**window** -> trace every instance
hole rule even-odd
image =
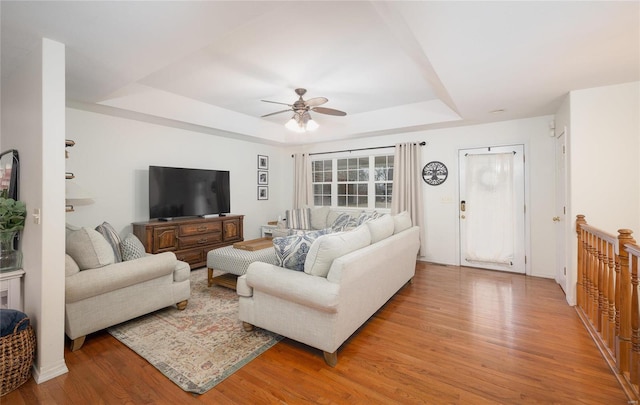
[[[319,206],[331,206],[331,189],[333,174],[332,168],[334,163],[330,160],[312,161],[312,181],[314,201],[314,205]]]
[[[391,203],[393,176],[393,155],[380,155],[378,156],[367,156],[318,160],[312,161],[312,181],[314,205],[321,206],[345,207],[367,209],[391,209]]]

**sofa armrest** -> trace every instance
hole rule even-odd
[[[181,282],[190,279],[191,271],[190,265],[186,262],[178,260],[176,260],[174,271],[174,282]]]
[[[329,313],[337,313],[339,300],[339,285],[328,281],[326,278],[313,276],[308,274],[283,268],[263,262],[254,262],[248,266],[245,280],[248,287],[252,288],[254,296],[257,291],[289,301]]]
[[[65,278],[65,299],[66,303],[74,302],[137,284],[173,273],[176,268],[177,259],[174,253],[167,252],[158,254],[146,256],[138,259],[117,263],[99,268],[84,270]]]

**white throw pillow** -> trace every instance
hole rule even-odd
[[[114,254],[112,248],[103,236],[98,232],[93,229],[84,227],[77,230],[69,232],[66,239],[66,253],[70,255],[78,265],[80,270],[90,269],[102,267],[114,263]]]
[[[407,210],[393,216],[394,224],[394,234],[396,234],[412,227],[412,220]]]
[[[385,239],[390,236],[394,234],[394,222],[393,218],[389,215],[383,215],[382,217],[367,221],[364,225],[368,227],[371,234],[371,244],[377,243],[379,241]]]
[[[361,248],[367,246],[371,243],[371,234],[367,226],[361,226],[351,231],[332,234],[323,235],[314,241],[309,252],[308,252],[304,266],[305,273],[316,276],[326,277],[335,258],[337,258]]]

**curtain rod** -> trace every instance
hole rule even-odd
[[[395,145],[391,145],[389,146],[385,146],[373,147],[363,148],[351,149],[334,151],[324,152],[309,153],[309,156],[315,155],[330,154],[337,153],[350,152],[367,150],[382,149],[392,148],[396,146]],[[425,146],[427,142],[423,141],[419,143],[417,143],[421,146]],[[294,156],[293,154],[292,157]]]

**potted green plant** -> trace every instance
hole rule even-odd
[[[17,233],[24,228],[26,217],[26,205],[21,201],[17,201],[11,198],[0,197],[0,272],[15,270],[21,268],[22,264],[22,252],[15,249],[14,242]]]

